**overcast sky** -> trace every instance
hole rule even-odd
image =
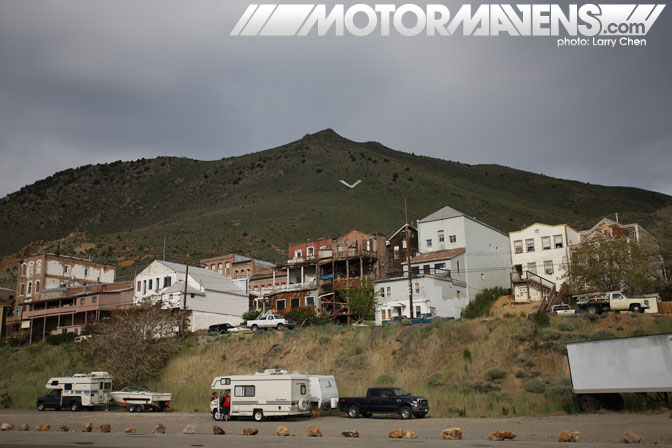
[[[602,184],[635,186],[672,194],[672,10],[666,8],[647,36],[647,47],[597,48],[556,48],[555,38],[467,37],[321,37],[259,38],[228,36],[250,2],[237,0],[66,0],[52,1],[0,0],[0,197],[63,169],[86,164],[170,155],[209,160],[271,148],[328,127],[355,141],[376,140],[394,149],[469,163],[495,163],[554,176]],[[462,2],[445,2],[455,10]]]

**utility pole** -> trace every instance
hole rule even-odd
[[[163,261],[166,261],[166,235],[164,235],[163,248]]]
[[[407,202],[405,198],[405,238],[407,253],[407,266],[408,274],[409,296],[410,319],[414,319],[413,296],[412,278],[411,261],[411,254],[409,233],[409,229],[407,207]]]
[[[187,306],[187,299],[188,281],[189,261],[189,254],[187,254],[186,261],[185,280],[184,297],[183,308],[186,312]]]

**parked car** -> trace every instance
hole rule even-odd
[[[551,313],[557,315],[574,315],[576,314],[576,310],[572,309],[569,305],[565,304],[558,304],[552,306]]]
[[[382,387],[380,388],[369,388],[366,397],[347,397],[339,399],[339,410],[347,413],[350,418],[356,418],[360,416],[369,417],[375,413],[399,414],[404,419],[409,419],[414,416],[417,418],[423,418],[429,411],[428,398],[413,396],[400,388],[394,387]]]
[[[282,316],[268,311],[261,315],[256,320],[247,320],[246,326],[254,331],[262,329],[274,328],[278,330],[281,330],[285,328],[292,329],[295,327],[295,323],[291,320],[286,319]]]
[[[408,319],[408,317],[404,315],[399,315],[401,316],[395,316],[388,320],[386,323],[390,324],[393,323],[398,323],[400,324],[404,319]]]
[[[213,332],[221,334],[227,334],[230,329],[235,328],[234,326],[228,323],[221,323],[223,324],[218,324],[212,325],[208,327],[208,333]]]

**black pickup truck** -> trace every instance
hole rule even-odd
[[[394,387],[382,387],[380,388],[369,388],[366,397],[362,398],[347,397],[339,399],[339,410],[347,413],[350,418],[356,418],[360,416],[369,417],[375,413],[383,413],[398,414],[404,419],[409,419],[413,417],[422,418],[429,412],[428,398],[412,396],[402,389]]]
[[[43,411],[48,408],[52,408],[58,410],[62,408],[71,408],[73,412],[82,409],[81,401],[81,397],[61,397],[61,390],[51,390],[48,394],[41,396],[36,400],[36,404],[39,411]]]

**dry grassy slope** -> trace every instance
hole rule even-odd
[[[563,343],[570,341],[666,332],[672,332],[672,320],[666,317],[613,315],[592,322],[587,318],[553,318],[551,327],[537,331],[532,323],[519,317],[459,322],[446,322],[406,327],[392,326],[375,328],[322,327],[283,332],[270,331],[258,335],[223,337],[201,336],[196,343],[171,360],[149,386],[173,392],[175,409],[207,411],[210,381],[217,375],[249,373],[267,368],[279,368],[335,375],[341,396],[362,395],[370,385],[393,384],[430,398],[433,416],[455,416],[464,413],[469,416],[529,415],[570,410],[568,381],[569,376]],[[497,385],[486,379],[487,372],[497,368],[502,369],[506,375]],[[543,383],[544,392],[534,394],[525,390],[532,382]],[[518,371],[526,373],[539,376],[520,378],[515,376]]]
[[[146,265],[148,259],[161,256],[164,234],[168,239],[167,259],[182,262],[187,252],[195,259],[225,252],[238,252],[272,260],[284,259],[287,244],[305,239],[339,235],[354,228],[390,234],[403,222],[403,198],[408,198],[410,218],[418,219],[447,204],[506,232],[534,222],[565,222],[581,227],[594,223],[599,217],[617,212],[653,222],[656,211],[672,205],[672,197],[635,188],[607,187],[562,180],[495,165],[469,165],[396,151],[374,142],[352,142],[327,129],[271,150],[214,161],[198,161],[185,158],[160,158],[82,167],[57,173],[0,200],[0,231],[12,237],[0,239],[0,256],[16,258],[35,252],[37,246],[26,246],[38,240],[49,250],[54,250],[60,238],[62,253],[73,253],[79,248],[86,248],[83,254],[118,264],[121,278],[127,279]],[[5,263],[0,283],[12,287],[13,263]],[[361,178],[362,184],[352,191],[337,182],[341,179],[351,182]],[[73,231],[82,238],[67,238]],[[670,235],[661,230],[659,239]]]

